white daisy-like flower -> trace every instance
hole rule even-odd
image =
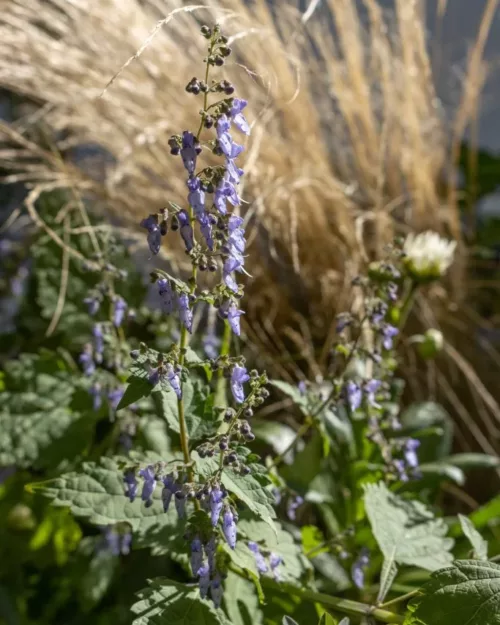
[[[448,240],[441,237],[436,232],[428,231],[417,235],[412,233],[406,238],[403,249],[405,253],[405,263],[409,271],[415,279],[426,280],[431,280],[441,277],[448,269],[452,264],[457,242]]]

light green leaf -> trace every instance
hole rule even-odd
[[[385,598],[390,590],[398,571],[397,567],[393,559],[384,558],[381,572],[380,581],[379,591],[377,597],[377,604],[383,603]]]
[[[452,566],[432,573],[431,580],[422,588],[423,595],[409,605],[410,612],[405,619],[405,625],[500,625],[500,567],[494,563],[475,560],[459,560],[454,562]]]
[[[161,499],[161,488],[157,486],[151,507],[146,508],[139,495],[134,502],[130,502],[124,492],[123,473],[114,460],[102,457],[100,465],[93,463],[83,463],[81,471],[66,474],[52,480],[30,485],[29,490],[38,492],[51,499],[56,506],[69,506],[74,516],[87,518],[90,523],[97,525],[107,525],[123,522],[129,523],[134,531],[144,535],[158,526],[162,527],[168,525],[171,533],[175,535],[182,530],[183,524],[179,522],[173,509],[165,515]]]
[[[327,612],[324,612],[321,617],[318,625],[337,625],[337,621]]]
[[[453,481],[459,485],[463,485],[465,482],[465,476],[462,470],[456,466],[443,462],[436,462],[434,463],[425,463],[420,465],[419,469],[424,476],[433,476],[446,478]]]
[[[450,551],[453,545],[453,540],[445,537],[448,528],[442,519],[436,519],[430,511],[420,502],[405,500],[390,492],[384,483],[380,482],[376,484],[369,484],[365,486],[365,508],[375,537],[383,554],[387,561],[387,566],[391,566],[391,562],[416,566],[432,571],[447,565],[454,559]]]
[[[224,602],[229,619],[233,625],[263,625],[263,616],[259,606],[259,600],[254,585],[250,582],[230,571],[224,583]]]
[[[276,513],[273,506],[274,502],[274,497],[270,491],[264,486],[267,484],[267,478],[262,474],[257,477],[251,474],[247,475],[240,475],[230,469],[227,469],[222,472],[221,481],[229,493],[233,494],[245,504],[247,508],[271,527],[276,532],[275,524],[272,519],[276,518]],[[219,468],[218,461],[214,459],[201,459],[195,452],[192,457],[196,459],[196,466],[201,475],[207,478],[217,473]]]
[[[500,459],[499,457],[486,454],[476,453],[461,453],[452,455],[446,458],[446,462],[464,470],[480,468],[497,468],[500,464]]]
[[[221,416],[213,410],[213,396],[209,394],[209,388],[200,382],[191,378],[184,378],[182,387],[186,426],[191,440],[197,440],[213,434],[217,431]],[[179,433],[178,402],[177,397],[172,389],[162,390],[153,391],[153,397],[159,413],[167,422],[172,431]]]
[[[319,554],[323,551],[329,551],[329,546],[325,542],[325,538],[321,530],[317,527],[313,525],[307,525],[301,527],[301,537],[304,554],[307,554],[314,550],[315,554]]]
[[[309,412],[307,396],[302,394],[299,390],[297,386],[288,383],[280,380],[271,380],[270,384],[277,388],[284,394],[293,400],[294,404],[299,407],[303,414],[307,416]]]
[[[150,581],[150,587],[142,590],[138,594],[140,600],[132,606],[131,610],[136,617],[131,625],[228,625],[223,612],[214,608],[211,601],[202,600],[197,586],[189,586],[177,583],[165,578],[158,578]]]
[[[283,618],[282,625],[298,625],[296,621],[290,617],[288,616],[284,616]]]
[[[482,528],[492,522],[497,525],[500,521],[500,496],[497,496],[486,503],[470,515],[471,520],[474,524],[476,528]]]
[[[475,528],[470,519],[460,514],[458,516],[464,535],[467,537],[473,548],[475,553],[475,557],[481,560],[488,560],[488,543]]]

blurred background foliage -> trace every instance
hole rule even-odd
[[[498,2],[486,1],[453,103],[439,101],[436,69],[427,46],[423,2],[399,0],[391,12],[374,0],[358,5],[347,0],[309,3],[221,2],[201,14],[181,12],[182,2],[102,0],[98,3],[37,0],[6,0],[0,19],[0,84],[10,119],[0,125],[1,206],[0,451],[3,484],[0,493],[0,623],[29,625],[128,622],[129,596],[144,585],[141,572],[147,559],[148,576],[163,575],[176,563],[139,551],[119,560],[100,548],[103,536],[32,494],[28,485],[99,455],[117,434],[107,406],[96,414],[75,360],[92,327],[80,304],[93,279],[82,263],[95,252],[89,226],[110,228],[123,240],[119,265],[130,273],[123,294],[138,315],[130,327],[133,339],[159,345],[169,331],[147,302],[148,254],[136,236],[138,219],[184,194],[176,161],[168,156],[167,137],[191,123],[182,101],[185,78],[196,74],[200,53],[190,35],[206,17],[224,19],[234,39],[238,61],[230,72],[249,100],[255,127],[246,163],[245,216],[250,234],[253,279],[249,281],[245,335],[241,350],[282,380],[317,379],[328,371],[335,313],[350,307],[349,282],[396,235],[430,228],[461,241],[459,258],[445,288],[429,289],[419,301],[401,346],[407,418],[439,429],[438,443],[426,460],[441,459],[455,452],[499,452],[500,243],[500,156],[479,148],[473,130],[490,65],[483,54],[490,29],[498,33]],[[475,509],[474,520],[498,546],[499,501],[479,506],[498,490],[498,478],[479,466],[466,478],[458,460],[427,476],[430,502],[437,491],[449,514]],[[280,442],[303,418],[278,391],[272,404],[260,413],[259,445],[281,451]],[[321,438],[309,439],[286,476],[296,486],[319,475]],[[409,337],[430,326],[443,329],[446,348],[435,362],[420,360]],[[99,97],[113,75],[147,38],[157,21],[177,10],[146,51]],[[26,417],[24,427],[14,432],[1,427],[4,410]],[[184,259],[177,249],[165,249],[162,261],[182,273]],[[151,430],[161,442],[154,420],[138,435],[145,449],[151,447]],[[324,560],[325,575],[343,587],[332,563]],[[31,444],[16,457],[16,437],[30,437]],[[269,603],[291,614],[301,606],[281,606],[278,596]],[[446,2],[438,2],[441,19],[446,22]],[[327,504],[322,523],[329,522]]]

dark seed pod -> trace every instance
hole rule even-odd
[[[167,234],[168,230],[168,222],[165,220],[160,223],[160,232],[161,236],[165,236]]]
[[[204,120],[204,124],[205,128],[209,129],[213,127],[214,123],[214,119],[212,116],[208,115],[207,115]]]
[[[255,435],[251,432],[250,432],[244,436],[247,442],[251,442],[255,440]]]
[[[224,59],[222,56],[218,55],[217,54],[214,58],[214,63],[215,65],[220,67],[221,66],[224,64]]]
[[[177,146],[173,148],[171,148],[170,153],[172,155],[176,156],[180,154],[180,148]]]
[[[231,452],[227,457],[228,458],[228,462],[232,464],[233,463],[237,462],[237,456],[235,452]]]
[[[212,32],[210,28],[206,25],[203,25],[200,30],[202,36],[208,39],[212,36]]]
[[[244,411],[244,416],[247,418],[251,418],[253,415],[254,414],[252,409],[250,408],[246,408]]]
[[[235,414],[234,410],[230,408],[229,408],[225,411],[224,416],[224,421],[226,422],[230,422],[233,418]]]
[[[221,439],[219,443],[219,447],[221,451],[226,451],[228,448],[228,443],[227,439]]]
[[[214,272],[217,271],[217,265],[216,261],[212,260],[211,260],[208,265],[208,269],[210,272]]]
[[[250,467],[246,466],[247,465],[242,465],[240,471],[242,475],[248,475],[252,472],[251,471]]]
[[[171,230],[173,231],[177,231],[179,228],[179,221],[176,215],[173,215],[171,221]]]
[[[221,46],[219,49],[219,54],[224,57],[228,57],[231,53],[232,51],[230,47],[228,46]]]

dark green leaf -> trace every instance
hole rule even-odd
[[[130,376],[127,380],[128,384],[116,410],[120,410],[133,404],[145,397],[149,396],[154,389],[147,379],[134,376]]]
[[[453,566],[432,573],[431,580],[422,588],[423,595],[410,604],[410,612],[406,618],[404,625],[500,625],[500,567],[494,563],[475,560],[454,561]]]

